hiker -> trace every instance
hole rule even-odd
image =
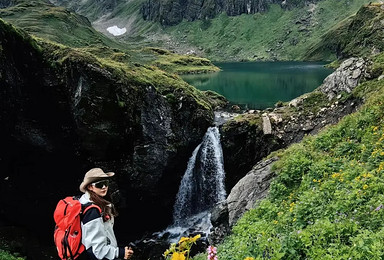
[[[132,247],[118,247],[116,238],[113,230],[114,218],[117,214],[117,211],[112,203],[105,199],[108,191],[109,181],[110,177],[114,176],[114,172],[109,172],[105,173],[101,168],[93,168],[86,173],[83,181],[80,185],[80,191],[84,193],[79,200],[81,204],[86,204],[91,202],[99,207],[101,211],[97,208],[92,208],[84,213],[81,221],[82,237],[82,243],[85,247],[87,259],[96,260],[106,259],[110,260],[115,259],[130,259],[133,253]]]

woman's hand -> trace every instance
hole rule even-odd
[[[125,254],[124,259],[130,259],[133,254],[133,251],[131,247],[127,247],[126,245],[125,250]]]

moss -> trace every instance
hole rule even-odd
[[[213,91],[207,90],[209,91],[203,91],[203,92],[208,99],[210,104],[212,104],[212,107],[215,108],[223,108],[227,106],[229,102],[225,97]]]
[[[262,118],[259,114],[243,114],[234,118],[235,122],[240,123],[246,123],[252,126],[254,125],[262,127],[263,123]]]
[[[381,53],[381,54],[374,56],[372,60],[373,60],[373,63],[371,73],[372,77],[376,78],[383,74],[384,72],[384,53]]]
[[[145,48],[142,50],[152,52],[159,55],[169,55],[172,53],[169,51],[164,49],[153,47],[149,47]]]
[[[221,69],[212,64],[210,60],[190,55],[180,55],[169,51],[164,49],[152,47],[148,47],[143,49],[143,51],[155,55],[155,57],[151,64],[155,65],[161,69],[170,73],[182,74],[197,73],[206,73],[218,71]]]

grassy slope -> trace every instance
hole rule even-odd
[[[246,213],[233,228],[232,233],[218,248],[218,258],[223,260],[252,258],[260,259],[384,259],[384,222],[384,148],[384,80],[373,79],[358,86],[352,94],[366,99],[365,105],[357,112],[343,119],[338,125],[329,127],[316,136],[307,137],[300,144],[296,144],[283,151],[276,152],[271,156],[277,156],[281,159],[273,166],[278,176],[272,183],[268,198],[260,202],[256,208]],[[383,72],[384,66],[384,54],[375,57],[375,66]],[[207,256],[199,256],[194,259],[205,259]]]
[[[338,58],[342,58],[354,56],[368,56],[375,52],[384,50],[384,41],[383,43],[384,33],[383,28],[384,10],[379,7],[381,6],[375,3],[360,9],[356,16],[350,18],[335,26],[333,30],[330,31],[322,37],[321,41],[308,50],[306,57],[324,58],[330,53],[338,53]]]
[[[93,29],[89,21],[84,17],[69,11],[62,7],[57,7],[50,4],[43,0],[28,1],[18,0],[17,5],[4,9],[0,9],[0,18],[1,18],[21,28],[29,33],[38,37],[62,44],[71,47],[80,48],[84,51],[88,51],[103,58],[108,57],[117,60],[121,62],[149,64],[156,64],[158,56],[152,53],[144,52],[141,50],[141,46],[128,44],[123,42],[119,42],[111,39]],[[202,65],[194,61],[194,57],[190,57],[192,62],[180,63],[175,63],[175,66],[162,68],[171,73],[185,72],[189,70],[196,72],[216,71],[217,67],[212,64],[201,66]],[[181,56],[173,55],[172,60],[185,60],[185,57]],[[89,10],[90,14],[91,11],[96,12],[95,10]]]
[[[234,17],[230,17],[223,15],[211,20],[190,22],[183,22],[179,25],[168,28],[167,32],[180,40],[184,39],[188,42],[203,48],[208,58],[215,61],[230,60],[263,60],[267,59],[290,60],[298,60],[303,59],[303,54],[309,46],[318,42],[321,36],[337,23],[353,14],[364,4],[371,2],[368,0],[343,0],[339,1],[329,0],[325,0],[318,3],[317,7],[311,12],[308,7],[303,9],[294,9],[290,11],[284,11],[278,6],[271,6],[270,11],[264,14],[244,15]],[[304,22],[301,18],[306,18]]]
[[[68,11],[61,7],[56,7],[49,4],[44,1],[39,0],[37,1],[18,1],[17,5],[4,9],[0,9],[0,17],[5,20],[23,29],[31,34],[66,45],[73,47],[81,47],[99,45],[114,47],[120,47],[122,46],[103,35],[96,32],[90,25],[89,21],[85,18]]]

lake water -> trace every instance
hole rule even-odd
[[[334,71],[323,67],[325,63],[311,62],[251,62],[241,63],[237,62],[235,63],[223,63],[215,64],[223,70],[217,73],[207,74],[183,75],[182,78],[190,84],[201,90],[212,90],[226,97],[231,103],[238,104],[245,108],[252,109],[263,109],[269,107],[273,107],[276,102],[281,101],[289,101],[305,93],[311,92],[316,88],[321,85],[325,77]]]

